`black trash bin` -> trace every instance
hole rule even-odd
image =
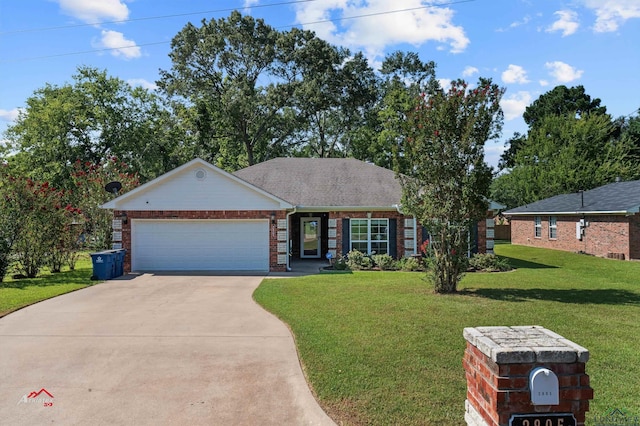
[[[108,280],[114,277],[115,271],[115,253],[112,251],[101,251],[103,252],[91,253],[93,269],[93,274],[91,278],[101,280]]]

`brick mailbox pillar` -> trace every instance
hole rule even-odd
[[[585,366],[589,356],[588,350],[543,327],[537,326],[524,326],[504,327],[485,327],[465,328],[463,333],[467,343],[463,361],[467,382],[467,399],[465,403],[465,419],[468,426],[584,426],[586,413],[589,409],[589,400],[593,399],[593,390],[589,385],[589,377],[585,372]]]

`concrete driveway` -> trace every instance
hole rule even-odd
[[[87,425],[95,424],[286,425],[334,425],[319,407],[308,388],[299,364],[292,336],[284,324],[253,302],[251,295],[263,278],[255,276],[185,276],[145,274],[137,277],[111,281],[36,304],[0,319],[0,423],[13,425],[50,423]]]

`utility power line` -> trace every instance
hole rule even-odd
[[[400,13],[404,13],[413,11],[445,6],[474,2],[475,0],[458,0],[444,3],[433,4],[425,6],[387,11],[322,20],[311,22],[275,27],[276,29],[315,25],[324,23],[344,21]],[[170,41],[163,41],[159,42],[154,42],[138,44],[131,46],[124,46],[63,53],[34,57],[11,59],[1,59],[0,63],[20,62],[78,55],[94,53],[108,52],[130,48],[143,47],[170,43]],[[168,18],[206,13],[211,13],[216,11],[190,13],[141,18],[122,21],[113,21],[104,23],[115,23]],[[301,3],[315,1],[319,0],[300,0],[294,1],[261,5],[264,7]],[[22,32],[33,31],[41,31],[53,29],[69,28],[93,25],[96,24],[79,24],[79,25],[63,27],[56,27],[28,30],[22,30]],[[248,8],[236,8],[234,9],[221,9],[216,12],[224,12]],[[0,33],[1,35],[8,33]]]
[[[86,27],[93,27],[106,24],[116,24],[152,20],[165,19],[196,15],[202,15],[229,12],[236,10],[244,10],[296,4],[314,2],[319,0],[297,0],[293,1],[289,1],[242,7],[218,9],[205,11],[155,16],[120,20],[107,21],[60,26],[22,29],[4,32],[0,32],[0,36],[20,33],[39,32]]]

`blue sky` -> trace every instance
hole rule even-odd
[[[505,141],[516,131],[524,132],[526,127],[521,117],[525,107],[542,94],[561,84],[568,86],[583,85],[590,96],[599,98],[614,117],[635,114],[640,106],[640,0],[485,0],[453,1],[409,0],[189,0],[0,0],[0,132],[4,131],[33,92],[47,83],[60,85],[70,81],[79,65],[96,67],[133,84],[153,88],[161,69],[170,69],[169,53],[171,39],[188,21],[198,25],[202,19],[216,19],[228,16],[231,9],[240,9],[282,30],[297,26],[316,31],[319,36],[335,44],[364,52],[372,65],[377,66],[388,52],[399,50],[418,52],[423,60],[437,63],[437,76],[444,81],[459,78],[476,81],[479,76],[491,78],[507,90],[502,103],[505,114],[505,124],[502,139],[486,144],[486,156],[489,164],[496,165]]]

